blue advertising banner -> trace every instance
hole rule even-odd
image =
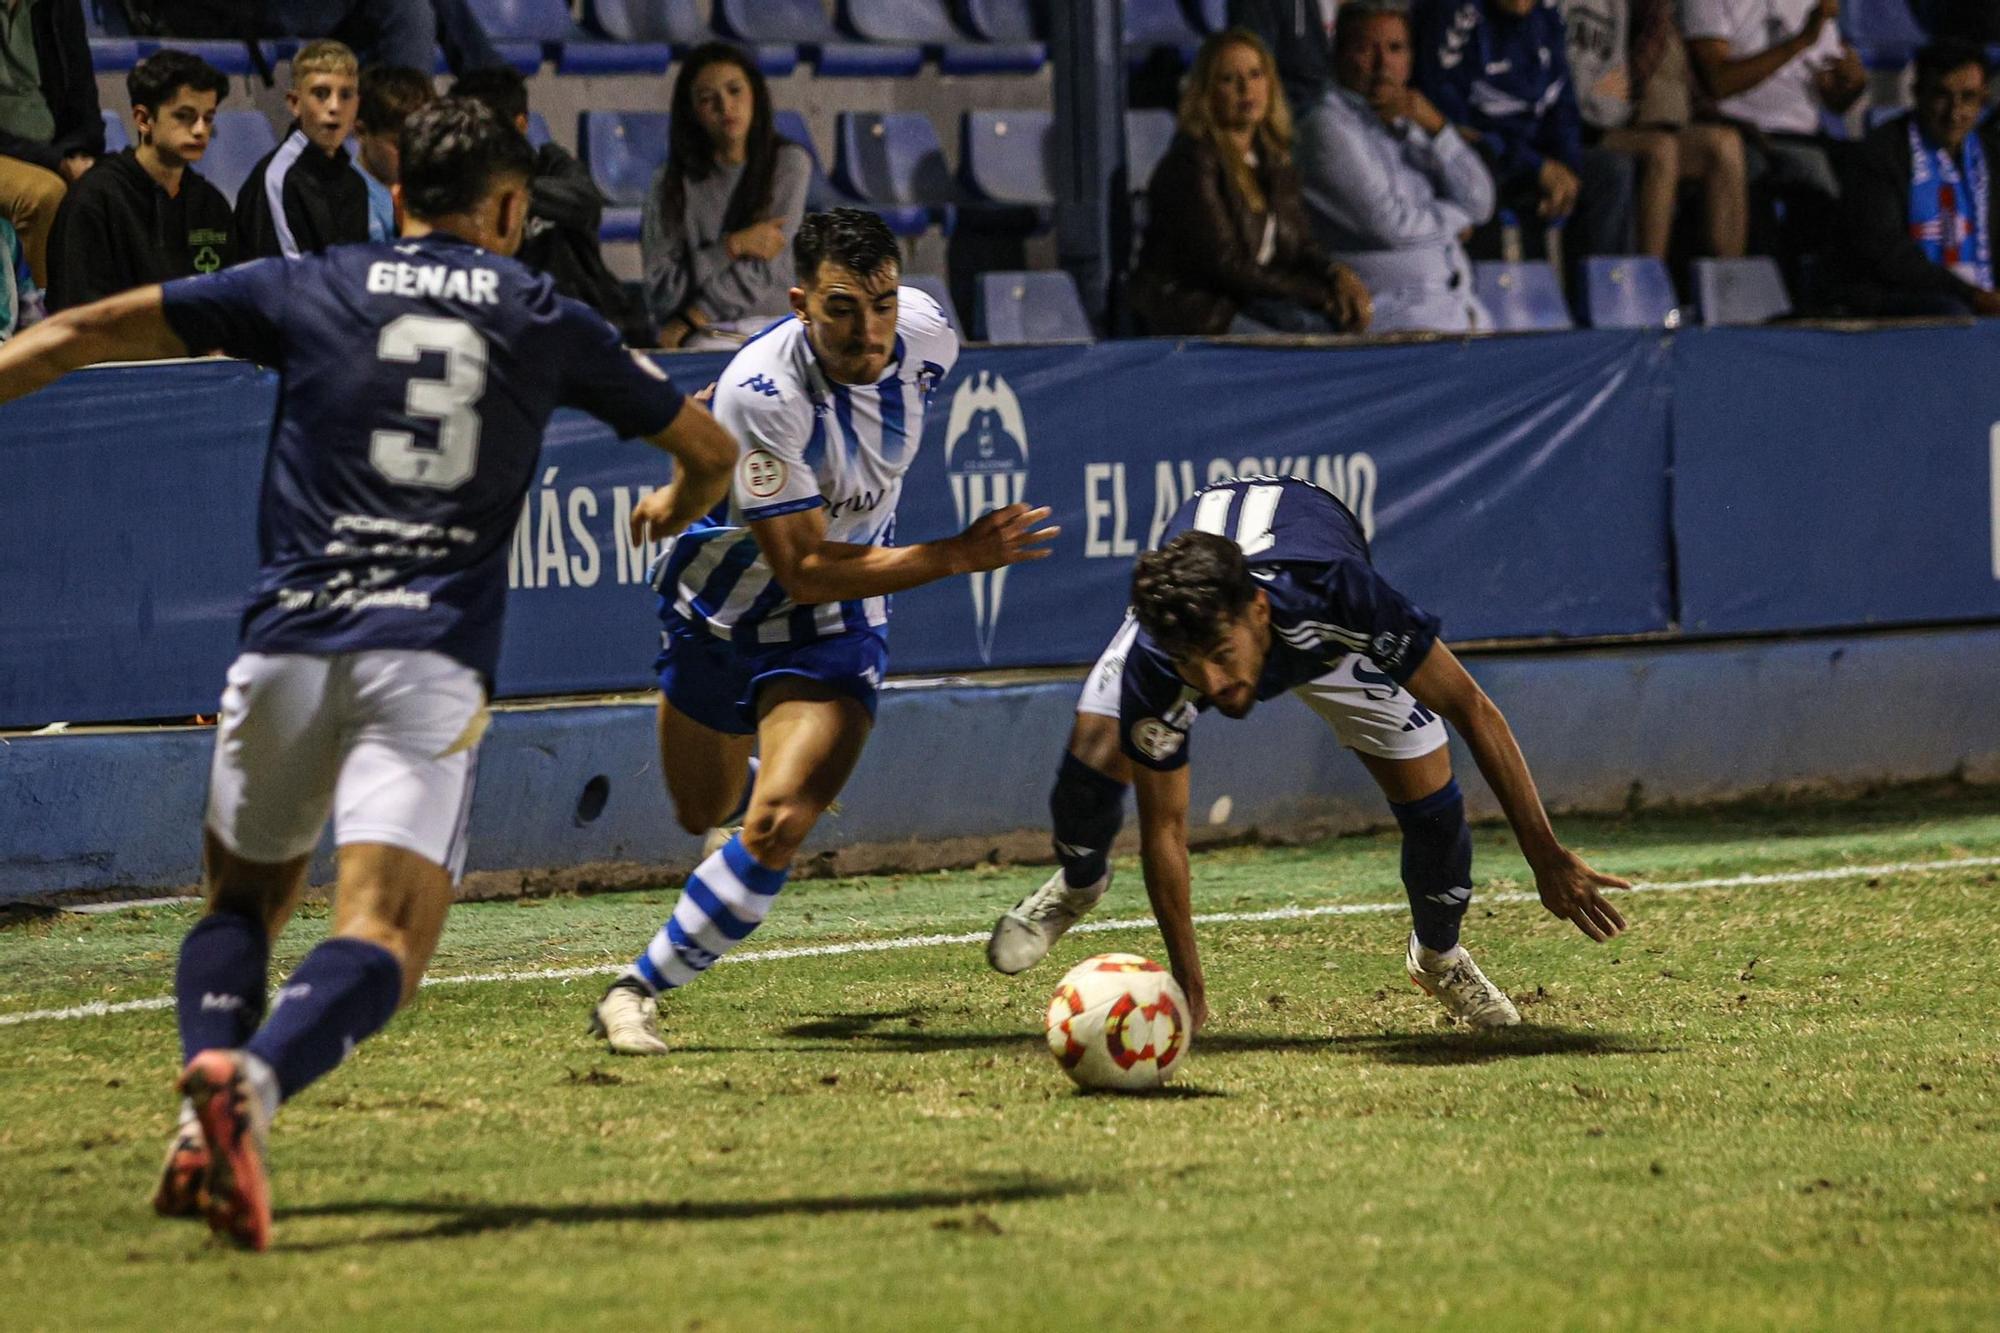
[[[1673,621],[1667,512],[1669,343],[1653,335],[1591,331],[1566,336],[1333,349],[1150,341],[969,351],[935,397],[897,521],[903,542],[948,536],[985,511],[1018,498],[1052,506],[1063,531],[1052,559],[899,595],[891,636],[894,668],[905,673],[1087,663],[1121,617],[1130,565],[1184,499],[1209,481],[1251,472],[1305,476],[1344,498],[1372,535],[1380,567],[1459,639],[1596,635],[1663,630]],[[0,441],[11,484],[0,502],[0,726],[213,712],[254,558],[254,504],[274,381],[246,365],[211,363],[92,371],[0,412]],[[558,414],[508,556],[511,597],[498,689],[510,697],[645,687],[658,638],[644,550],[625,537],[631,505],[669,475],[664,459],[571,412]],[[725,356],[667,356],[662,363],[690,390],[722,371]]]
[[[1682,626],[1687,631],[1721,633],[1978,619],[2000,614],[2000,329],[1985,321],[1974,327],[1845,332],[1809,330],[1702,330],[1678,335],[1674,352],[1674,520]]]

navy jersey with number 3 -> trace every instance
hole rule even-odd
[[[1372,566],[1365,536],[1351,512],[1333,494],[1300,479],[1255,477],[1222,482],[1193,495],[1173,516],[1162,535],[1162,544],[1187,531],[1199,530],[1225,537],[1239,545],[1271,608],[1271,646],[1255,690],[1258,700],[1267,700],[1328,673],[1349,653],[1363,654],[1400,686],[1418,669],[1438,637],[1439,621],[1393,588]],[[1120,725],[1123,750],[1137,764],[1168,771],[1187,763],[1187,734],[1195,716],[1210,703],[1179,677],[1169,657],[1141,629],[1127,655],[1121,684]]]
[[[267,260],[165,285],[164,313],[173,330],[195,351],[219,350],[278,369],[281,390],[259,502],[259,576],[241,626],[245,652],[326,654],[383,648],[438,650],[491,678],[499,654],[507,546],[535,470],[546,422],[558,405],[587,410],[626,438],[653,434],[672,424],[683,398],[661,371],[625,350],[613,328],[584,304],[558,295],[547,277],[465,241],[437,233],[398,243],[348,246],[293,260]]]

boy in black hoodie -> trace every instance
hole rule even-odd
[[[228,199],[192,169],[209,147],[217,108],[228,89],[227,78],[196,55],[163,49],[140,62],[127,76],[138,145],[102,159],[70,189],[58,212],[48,247],[50,310],[85,304],[136,287],[217,270],[235,262],[234,221]]]
[[[354,128],[358,106],[358,63],[352,49],[334,40],[308,42],[293,59],[287,105],[295,120],[287,136],[255,166],[239,192],[236,203],[237,238],[245,258],[291,257],[370,239],[367,185],[344,151],[344,142]]]
[[[628,346],[655,346],[655,336],[639,302],[630,299],[603,259],[599,231],[606,199],[590,177],[587,167],[552,141],[537,149],[526,235],[516,259],[552,277],[558,292],[589,304],[618,329]],[[496,66],[468,72],[455,81],[449,95],[477,100],[525,135],[528,124],[528,97],[524,78],[512,67]]]

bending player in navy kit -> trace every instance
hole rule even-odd
[[[903,478],[922,440],[926,403],[958,358],[958,340],[935,301],[900,285],[899,250],[886,225],[874,213],[840,209],[806,217],[795,239],[794,316],[772,326],[737,353],[717,383],[714,414],[739,439],[741,449],[727,521],[698,526],[677,540],[655,573],[664,622],[658,733],[666,782],[682,827],[697,833],[730,823],[748,796],[740,827],[700,862],[666,924],[597,1005],[592,1026],[620,1054],[664,1054],[657,1026],[657,996],[693,981],[756,928],[776,898],[799,847],[850,775],[870,732],[887,657],[888,596],[948,576],[1042,558],[1058,529],[1035,527],[1049,511],[1016,504],[987,515],[953,538],[899,548],[891,545]]]
[[[1291,690],[1328,722],[1380,785],[1403,832],[1402,874],[1414,921],[1404,961],[1411,980],[1476,1029],[1518,1024],[1516,1007],[1481,971],[1459,941],[1460,924],[1471,898],[1471,838],[1450,763],[1445,722],[1459,731],[1508,817],[1546,908],[1598,942],[1620,933],[1626,923],[1599,890],[1627,882],[1594,870],[1556,840],[1523,756],[1502,714],[1438,638],[1439,622],[1389,585],[1374,568],[1359,523],[1331,493],[1297,479],[1251,478],[1223,482],[1192,496],[1167,525],[1161,548],[1138,557],[1133,580],[1133,612],[1088,678],[1051,802],[1059,870],[1000,919],[988,943],[989,962],[1003,974],[1025,971],[1098,901],[1110,881],[1109,852],[1120,827],[1125,786],[1136,785],[1144,876],[1171,962],[1200,1024],[1208,1011],[1191,918],[1187,847],[1188,733],[1196,714],[1211,708],[1240,720],[1260,701]]]
[[[137,290],[59,315],[0,348],[0,401],[16,398],[81,365],[219,349],[283,372],[260,505],[260,569],[220,710],[205,827],[206,912],[183,941],[176,978],[185,1111],[154,1204],[164,1214],[206,1213],[210,1226],[253,1250],[266,1247],[271,1223],[263,1144],[277,1106],[332,1069],[411,997],[434,948],[463,863],[475,757],[500,644],[507,544],[536,467],[545,423],[558,404],[577,407],[674,455],[678,477],[634,514],[634,540],[670,537],[722,499],[736,451],[728,435],[654,368],[626,351],[604,319],[512,260],[528,214],[533,152],[517,132],[474,103],[449,99],[413,115],[401,137],[402,243],[349,246]],[[268,947],[293,910],[330,810],[340,851],[331,936],[305,956],[265,1017]]]

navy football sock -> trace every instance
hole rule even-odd
[[[1050,797],[1054,849],[1063,868],[1065,883],[1072,888],[1084,888],[1103,878],[1108,867],[1108,856],[1121,827],[1126,785],[1096,770],[1072,754],[1065,752]]]
[[[288,1100],[337,1066],[354,1047],[387,1024],[400,1002],[403,969],[394,955],[378,944],[340,936],[322,942],[310,952],[280,990],[269,1019],[244,1048],[264,1061],[276,1075],[281,1098]]]
[[[1471,898],[1472,843],[1460,789],[1454,778],[1438,791],[1416,802],[1390,804],[1403,833],[1402,876],[1411,908],[1415,932],[1421,946],[1441,953],[1457,945],[1460,924]]]
[[[255,1031],[264,1013],[268,967],[268,936],[263,923],[231,911],[215,911],[199,920],[183,939],[175,976],[176,1004],[184,1064],[203,1050],[239,1048]]]

